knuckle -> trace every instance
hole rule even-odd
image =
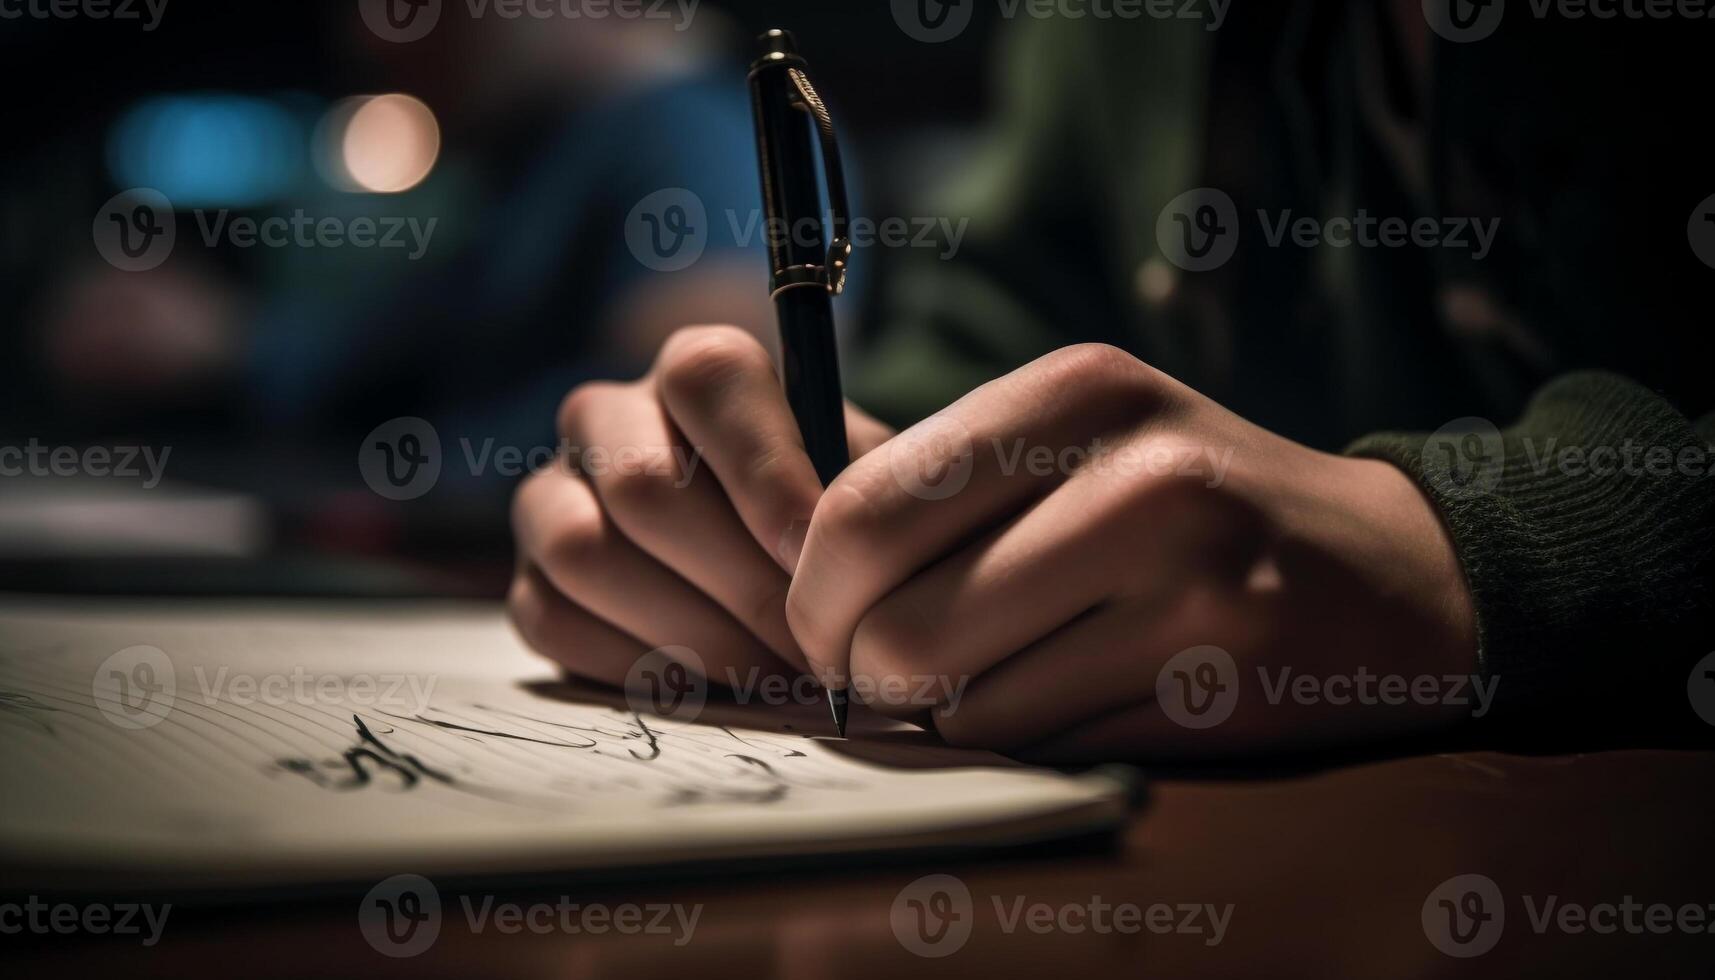
[[[671,336],[663,347],[658,363],[658,373],[662,390],[667,397],[694,403],[705,400],[727,388],[738,377],[765,372],[772,376],[773,364],[767,352],[753,336],[739,328],[727,326],[685,328]]]
[[[888,522],[879,502],[883,499],[883,488],[878,485],[876,477],[865,468],[853,466],[834,480],[816,503],[811,520],[811,532],[826,547],[841,555],[852,554],[866,544],[875,542]]]
[[[1062,348],[1046,355],[1043,360],[1048,368],[1072,378],[1102,378],[1128,375],[1134,372],[1141,363],[1126,351],[1112,345],[1101,343],[1081,343]]]
[[[610,551],[610,536],[607,525],[599,513],[592,511],[562,518],[547,531],[542,548],[541,563],[560,569],[600,566]]]
[[[1165,376],[1121,348],[1101,343],[1082,343],[1059,349],[1038,360],[1035,365],[1038,377],[1053,390],[1074,392],[1087,399],[1105,404],[1144,409],[1158,404],[1168,391]]]
[[[670,509],[678,489],[670,473],[657,471],[647,467],[622,467],[597,478],[597,486],[603,503],[616,518],[622,521],[652,517]]]

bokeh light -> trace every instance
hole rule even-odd
[[[251,96],[209,93],[153,97],[122,113],[110,134],[107,147],[109,171],[116,187],[155,187],[178,206],[253,206],[283,195],[304,172],[304,127],[290,110],[275,101]]]
[[[318,162],[328,180],[342,189],[374,193],[398,193],[416,186],[432,171],[440,149],[440,130],[433,113],[422,101],[403,93],[345,99],[331,109],[318,129]]]

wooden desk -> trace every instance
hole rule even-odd
[[[407,959],[384,958],[365,941],[358,927],[358,897],[273,910],[175,910],[157,947],[59,940],[23,951],[22,964],[32,976],[115,969],[127,975],[323,975],[395,976],[845,978],[891,980],[914,976],[1176,977],[1261,975],[1274,977],[1569,976],[1715,976],[1715,933],[1562,933],[1559,906],[1691,904],[1704,910],[1702,928],[1715,928],[1715,848],[1707,845],[1714,819],[1715,752],[1632,751],[1561,757],[1474,754],[1421,757],[1359,765],[1300,776],[1212,780],[1164,779],[1112,852],[850,870],[824,876],[808,861],[799,872],[731,880],[652,881],[568,891],[571,902],[702,905],[690,942],[675,946],[678,936],[471,931],[458,897],[443,892],[440,934],[426,953]],[[1196,903],[1232,908],[1223,938],[1212,946],[1205,916],[1201,934],[1150,932],[1144,918],[1133,933],[1007,930],[1002,922],[1022,903],[1089,907],[1096,899],[1105,906]],[[1503,895],[1504,919],[1494,948],[1471,959],[1452,958],[1431,945],[1424,926],[1424,904],[1440,883],[1458,874],[1486,874]],[[890,913],[902,889],[932,872],[956,875],[970,891],[968,939],[945,958],[921,958],[902,945]],[[495,902],[555,903],[560,889],[493,894]],[[1538,934],[1532,920],[1551,895],[1558,901],[1554,922]],[[1647,911],[1632,915],[1647,930]],[[909,936],[911,913],[898,920]]]

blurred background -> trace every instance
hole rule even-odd
[[[995,29],[983,16],[948,43],[916,44],[878,7],[764,0],[644,1],[645,17],[512,16],[457,0],[416,10],[414,0],[321,0],[278,6],[198,0],[125,0],[109,20],[36,13],[0,19],[0,76],[11,93],[0,174],[0,445],[15,448],[0,488],[0,587],[36,590],[497,595],[510,568],[507,501],[518,474],[495,450],[553,447],[552,411],[567,390],[585,378],[636,376],[666,332],[687,322],[728,321],[772,331],[760,237],[743,233],[759,202],[745,76],[752,36],[773,25],[795,30],[841,126],[858,213],[900,214],[928,175],[956,169],[987,106]],[[425,419],[440,442],[441,470],[431,489],[396,501],[373,491],[360,464],[367,434],[400,418]],[[707,209],[706,251],[692,269],[665,269],[627,245],[641,199],[673,188],[687,190]],[[845,324],[859,323],[876,270],[859,268],[841,310]],[[152,216],[168,206],[177,217],[165,227]]]

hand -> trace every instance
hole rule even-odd
[[[735,327],[682,329],[668,340],[648,374],[636,382],[585,384],[567,396],[558,417],[563,459],[526,479],[516,495],[512,517],[521,561],[508,598],[509,611],[525,642],[580,676],[618,686],[641,655],[664,646],[690,646],[711,680],[722,683],[805,665],[783,615],[790,576],[822,488],[804,449],[769,355],[753,337]],[[855,454],[881,444],[892,431],[854,409],[848,411],[849,440]]]
[[[1093,345],[1063,349],[987,385],[855,461],[818,502],[787,602],[787,619],[814,672],[844,678],[879,711],[908,717],[923,711],[949,741],[1065,760],[1257,752],[1396,735],[1448,724],[1472,708],[1442,703],[1355,703],[1353,686],[1379,675],[1443,678],[1477,671],[1472,603],[1448,538],[1429,502],[1407,476],[1387,463],[1323,454],[1266,432],[1117,349]],[[1231,715],[1201,728],[1211,704]],[[1307,699],[1296,685],[1304,674],[1317,680]]]

